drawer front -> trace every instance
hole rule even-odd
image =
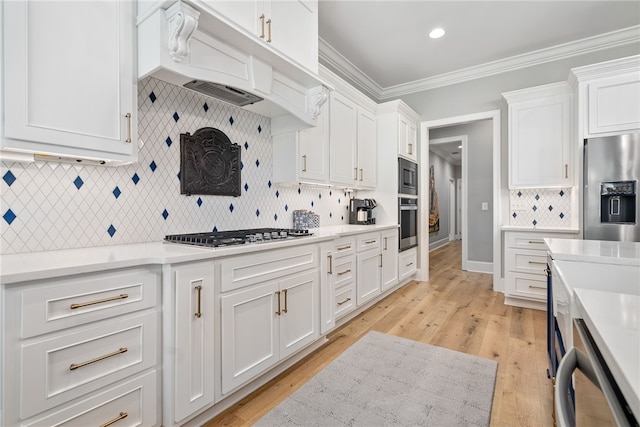
[[[408,277],[415,273],[417,269],[417,250],[414,248],[404,251],[399,254],[399,280],[403,280]]]
[[[357,236],[356,240],[357,250],[358,253],[366,251],[373,249],[380,249],[381,245],[381,237],[380,233],[368,233]]]
[[[356,273],[356,259],[354,255],[350,257],[337,258],[334,262],[333,269],[334,285],[336,289],[354,281]]]
[[[354,284],[351,284],[336,290],[335,303],[335,315],[336,319],[352,311],[355,307],[355,288]]]
[[[546,277],[542,276],[523,273],[506,273],[508,286],[507,287],[511,289],[510,295],[542,301],[546,301],[547,297],[547,284]]]
[[[336,258],[347,256],[355,254],[356,241],[354,237],[344,237],[346,238],[341,238],[334,241],[333,253],[333,257]]]
[[[507,250],[506,265],[506,269],[510,271],[533,274],[544,277],[547,263],[546,252],[526,250]]]
[[[511,232],[507,231],[505,234],[506,247],[533,250],[538,250],[544,252],[546,256],[547,247],[543,239],[548,238],[577,238],[578,234],[566,233],[556,233],[534,232]]]
[[[157,361],[158,319],[158,312],[147,313],[111,322],[65,335],[59,335],[50,339],[22,345],[21,400],[21,417],[25,418],[64,403],[156,365]]]
[[[111,425],[115,427],[134,426],[149,426],[158,424],[157,415],[157,371],[154,370],[142,376],[108,389],[90,398],[82,400],[65,408],[57,410],[52,414],[45,417],[22,424],[26,427],[31,427],[47,425],[52,425],[70,427],[83,427],[91,425]]]
[[[291,274],[305,271],[309,269],[318,268],[318,245],[305,245],[269,251],[263,251],[248,255],[225,258],[221,262],[221,291],[226,292],[261,283]]]
[[[160,278],[159,270],[135,269],[98,274],[91,274],[48,282],[42,285],[16,287],[9,291],[20,306],[21,326],[21,337],[26,338],[121,315],[135,311],[153,307],[159,304]]]

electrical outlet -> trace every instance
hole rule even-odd
[[[483,211],[487,211],[488,209],[488,202],[482,202],[481,204],[481,208]]]
[[[512,200],[511,199],[510,204],[511,211],[523,211],[527,209],[526,204],[526,202],[522,200]]]

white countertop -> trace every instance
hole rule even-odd
[[[633,265],[640,266],[640,243],[636,242],[621,242],[592,240],[570,239],[546,238],[544,239],[551,257],[555,260],[562,260],[614,264]]]
[[[578,288],[574,290],[579,312],[604,358],[607,365],[623,394],[636,418],[640,420],[640,295],[621,294]]]
[[[500,228],[504,231],[513,231],[538,232],[553,233],[557,233],[578,234],[580,229],[576,228],[570,228],[548,227],[520,226],[512,225],[504,225]]]
[[[169,264],[230,256],[273,249],[321,242],[348,235],[398,228],[398,225],[340,225],[342,226],[322,227],[311,230],[313,236],[269,243],[241,245],[213,248],[158,242],[118,245],[4,255],[0,255],[0,285],[42,279],[144,265],[161,264]]]

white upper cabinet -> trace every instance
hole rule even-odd
[[[509,188],[547,187],[573,186],[574,167],[572,143],[573,139],[572,94],[570,86],[566,83],[562,82],[502,94],[509,104]]]
[[[417,138],[417,126],[415,122],[405,115],[399,112],[398,115],[398,156],[417,162],[417,148],[416,144]]]
[[[377,164],[376,119],[375,115],[364,109],[358,107],[357,124],[357,165],[358,171],[356,187],[361,188],[370,188],[372,189],[376,187],[376,182]]]
[[[1,144],[3,149],[102,160],[135,161],[137,157],[137,100],[134,55],[135,2],[126,1],[66,2],[26,1],[4,2],[3,30],[4,46],[4,137]]]
[[[212,1],[212,7],[233,22],[270,45],[289,58],[316,74],[318,70],[318,5],[316,0],[271,1],[267,0],[253,0],[249,1]]]
[[[579,120],[583,138],[640,132],[640,55],[572,69],[569,81],[578,84]]]

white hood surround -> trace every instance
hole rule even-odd
[[[271,119],[272,135],[316,126],[321,105],[327,101],[331,87],[320,79],[316,74],[293,62],[268,45],[260,41],[221,15],[206,2],[193,0],[188,3],[179,0],[165,8],[166,2],[138,2],[138,78],[151,76],[176,85],[182,86],[195,80],[220,84],[256,95],[264,100],[242,107]]]

